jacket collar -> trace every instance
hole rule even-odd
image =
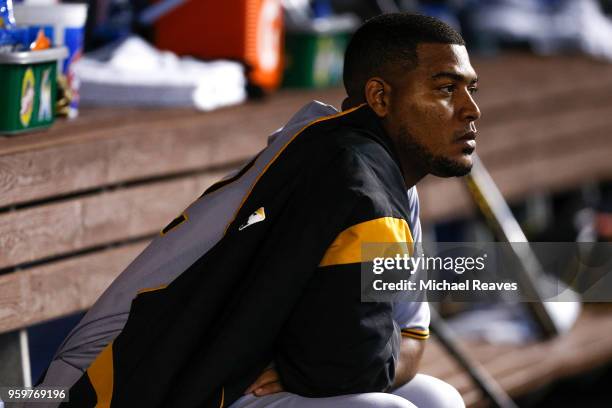
[[[384,147],[396,163],[401,170],[401,166],[398,155],[394,144],[383,127],[382,122],[375,112],[370,108],[368,104],[365,103],[360,105],[353,111],[346,115],[347,121],[347,125],[366,132],[370,138]]]

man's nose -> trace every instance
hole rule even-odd
[[[481,116],[481,112],[471,93],[467,92],[463,108],[461,112],[462,118],[463,119],[470,122],[478,120]]]

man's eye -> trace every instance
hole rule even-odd
[[[478,87],[472,87],[468,88],[469,91],[472,95],[478,92]]]
[[[439,88],[439,90],[445,93],[452,94],[455,90],[456,89],[455,85],[449,85]]]

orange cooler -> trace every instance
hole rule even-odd
[[[159,48],[172,51],[180,55],[190,55],[205,59],[236,59],[244,62],[250,67],[249,76],[250,82],[267,90],[278,88],[282,77],[283,66],[281,57],[283,48],[282,11],[280,0],[232,0],[228,1],[206,0],[190,0],[159,19],[155,24],[155,42]]]

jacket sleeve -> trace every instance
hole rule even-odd
[[[343,394],[386,391],[393,383],[396,363],[399,355],[400,329],[393,317],[393,306],[391,302],[361,302],[361,242],[405,242],[411,240],[406,220],[393,217],[369,216],[371,206],[356,209],[363,212],[357,218],[362,220],[339,233],[326,252],[308,286],[284,329],[277,348],[276,363],[284,389],[308,397],[323,397]]]

